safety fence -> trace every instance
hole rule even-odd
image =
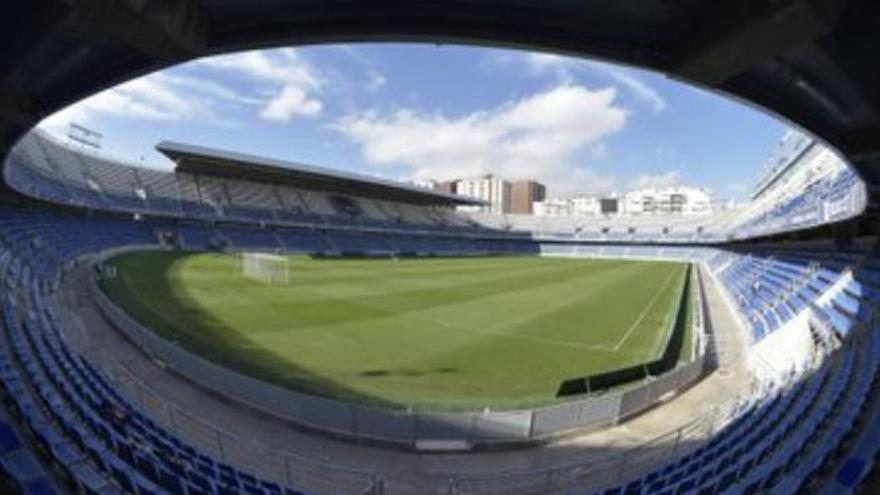
[[[269,448],[259,442],[232,434],[228,429],[201,418],[197,408],[182,406],[166,393],[162,393],[111,351],[96,343],[71,309],[80,307],[87,303],[82,296],[88,290],[89,282],[83,280],[83,286],[67,292],[56,306],[66,313],[69,331],[64,334],[65,340],[108,378],[117,390],[149,415],[152,420],[217,460],[265,479],[269,479],[314,495],[383,495],[383,482],[376,473],[327,462],[322,462],[287,451]]]
[[[582,447],[572,454],[570,463],[541,469],[524,469],[496,472],[484,475],[450,475],[445,492],[450,495],[564,495],[583,492],[584,487],[591,487],[591,492],[602,492],[601,488],[620,486],[640,477],[672,460],[693,452],[712,438],[734,418],[738,417],[739,411],[747,402],[748,393],[744,392],[735,396],[722,398],[711,411],[681,426],[647,440],[620,446],[611,441],[598,446],[593,450]]]
[[[553,405],[523,410],[498,411],[442,412],[384,408],[329,399],[301,393],[240,374],[206,360],[158,336],[114,304],[91,277],[91,290],[100,310],[110,322],[140,348],[175,372],[200,385],[239,402],[308,428],[359,441],[369,441],[416,447],[439,442],[456,444],[465,447],[511,443],[527,443],[550,438],[576,430],[595,429],[615,424],[656,404],[658,400],[690,385],[703,376],[704,360],[701,356],[657,377],[651,377],[632,386]]]
[[[170,431],[181,436],[221,462],[266,479],[270,479],[310,494],[323,495],[380,495],[382,484],[378,475],[365,471],[334,464],[318,462],[311,458],[267,448],[252,440],[246,440],[230,433],[225,429],[199,418],[196,411],[187,409],[172,402],[138,377],[120,361],[106,352],[95,362],[106,376],[110,377],[117,389],[123,391],[143,409],[151,412],[151,417]]]
[[[652,377],[657,377],[675,368],[678,364],[686,335],[687,314],[691,293],[691,269],[690,264],[684,271],[674,292],[676,296],[675,304],[671,306],[665,318],[666,322],[665,338],[660,355],[649,361],[607,371],[589,376],[581,379],[569,380],[564,383],[560,390],[569,393],[581,389],[585,392],[602,392]]]

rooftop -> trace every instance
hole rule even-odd
[[[305,189],[344,193],[364,197],[382,199],[421,205],[453,206],[458,205],[481,205],[483,201],[472,198],[427,189],[394,181],[293,162],[172,141],[162,141],[155,148],[174,161],[176,171],[196,175],[243,179],[300,187]]]

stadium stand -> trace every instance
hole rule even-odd
[[[295,224],[324,224],[401,229],[478,231],[482,229],[463,218],[442,209],[364,197],[354,197],[284,185],[229,179],[179,172],[162,172],[135,166],[112,164],[106,158],[65,146],[47,134],[36,130],[20,143],[4,172],[10,185],[29,195],[70,205],[135,213],[221,221],[235,221],[286,225]],[[458,197],[456,201],[470,201]]]
[[[46,494],[54,482],[25,447],[22,436],[37,445],[35,451],[61,468],[63,481],[88,493],[146,492],[191,493],[283,493],[276,481],[261,480],[199,452],[184,440],[163,429],[112,388],[105,376],[72,352],[65,341],[66,323],[51,300],[68,264],[83,255],[116,246],[154,244],[151,228],[172,229],[172,225],[4,209],[0,215],[0,266],[8,283],[2,310],[6,338],[0,347],[5,398],[15,419],[0,422],[5,464],[22,488]],[[742,311],[752,323],[753,345],[806,307],[817,309],[833,330],[835,344],[817,357],[812,368],[790,376],[745,399],[728,418],[728,424],[704,445],[642,477],[600,493],[754,493],[759,489],[774,489],[774,493],[800,493],[800,487],[817,481],[817,473],[845,454],[861,461],[846,462],[834,483],[854,484],[879,445],[869,441],[876,428],[866,418],[876,414],[876,405],[868,401],[880,357],[880,336],[867,309],[879,294],[869,281],[878,279],[877,260],[863,253],[842,253],[834,256],[806,251],[761,253],[684,248],[562,245],[555,248],[578,249],[580,254],[646,257],[702,257],[741,304]],[[399,240],[361,233],[335,234],[321,238],[325,243],[363,251],[397,249]],[[234,244],[279,249],[275,236],[255,235],[244,227],[223,226],[215,229]],[[508,243],[444,244],[428,236],[421,248],[442,251],[524,250]],[[315,247],[318,234],[298,235],[284,232],[287,249]],[[844,443],[843,437],[861,439]]]
[[[0,409],[0,466],[6,486],[27,493],[303,494],[296,480],[269,480],[213,457],[160,425],[70,346],[71,323],[55,296],[70,266],[90,254],[119,246],[156,245],[158,233],[177,233],[181,247],[207,248],[253,246],[290,251],[335,254],[342,247],[362,251],[389,249],[415,254],[514,253],[694,260],[707,266],[751,329],[751,353],[763,353],[805,315],[816,352],[800,357],[801,365],[762,381],[727,414],[723,425],[688,452],[663,461],[640,477],[611,480],[602,487],[570,487],[569,494],[855,493],[877,463],[880,440],[877,369],[880,356],[880,329],[874,312],[880,288],[880,264],[873,240],[850,252],[853,237],[876,234],[876,216],[880,122],[876,92],[877,4],[868,0],[720,3],[708,9],[696,2],[657,2],[641,8],[625,2],[556,2],[547,6],[497,0],[464,2],[468,8],[448,9],[448,2],[426,1],[417,10],[403,2],[303,2],[297,9],[284,2],[184,2],[11,2],[2,18],[6,35],[0,126],[6,184],[26,198],[6,190],[0,212],[0,271],[5,279],[0,299],[0,378],[4,408]],[[245,46],[338,39],[472,40],[595,55],[661,71],[763,106],[813,132],[841,151],[856,168],[827,172],[766,193],[742,212],[700,221],[647,220],[621,224],[603,219],[535,220],[509,217],[464,217],[450,211],[382,198],[341,194],[348,206],[339,211],[327,192],[241,180],[147,170],[75,150],[29,129],[42,117],[102,87],[183,59]],[[862,214],[858,220],[830,226],[821,235],[834,242],[814,247],[777,236],[760,245],[704,246],[700,243],[790,232],[810,238],[802,229]]]
[[[821,145],[815,139],[802,136],[800,148],[791,149],[783,144],[771,160],[785,162],[784,166],[770,169],[761,182],[760,193],[746,204],[699,215],[584,215],[556,216],[504,215],[483,212],[470,215],[474,221],[495,229],[530,231],[538,238],[572,239],[619,242],[709,243],[756,237],[806,228],[851,218],[860,214],[865,208],[866,192],[856,173],[830,149]]]
[[[160,427],[128,399],[115,392],[104,377],[65,345],[65,322],[49,302],[68,265],[81,256],[120,246],[155,245],[160,233],[173,233],[180,247],[195,249],[247,249],[320,254],[388,255],[402,253],[423,255],[524,254],[702,260],[727,290],[750,329],[753,347],[806,311],[810,312],[817,340],[832,343],[813,369],[803,370],[749,398],[730,416],[728,425],[703,447],[638,479],[601,493],[751,493],[758,488],[794,493],[831,461],[843,435],[865,437],[872,428],[853,429],[853,420],[869,413],[863,408],[877,365],[877,334],[870,305],[878,299],[879,262],[864,251],[830,253],[810,250],[720,249],[698,245],[714,238],[704,232],[724,233],[721,227],[699,231],[679,220],[672,235],[649,220],[576,227],[577,235],[544,236],[546,224],[522,223],[512,229],[508,218],[467,218],[449,209],[184,172],[161,172],[115,163],[110,159],[75,150],[38,131],[28,135],[12,153],[4,171],[11,186],[45,200],[95,211],[91,218],[69,212],[50,213],[8,208],[0,212],[3,269],[11,292],[3,303],[3,318],[9,337],[3,348],[5,391],[18,427],[9,426],[8,452],[22,451],[19,433],[32,440],[41,454],[61,468],[62,481],[90,493],[130,492],[211,493],[281,493],[279,480],[262,480],[210,457]],[[756,230],[760,225],[797,225],[802,212],[855,189],[855,175],[847,169],[819,180],[783,202],[756,213],[738,227]],[[21,471],[19,486],[51,487],[54,479],[36,468]],[[855,461],[844,466],[841,483],[853,485],[858,476]],[[830,440],[806,450],[804,441],[819,434]],[[858,454],[864,471],[870,442],[865,439]],[[852,376],[855,365],[869,374]],[[839,345],[862,340],[866,345]]]
[[[694,217],[685,216],[608,218],[568,217],[540,217],[483,213],[461,214],[446,208],[423,207],[373,198],[350,196],[269,183],[212,177],[182,172],[161,172],[137,166],[115,163],[91,153],[65,146],[44,132],[36,131],[27,136],[15,149],[4,172],[10,186],[32,196],[69,205],[153,215],[285,225],[302,224],[386,228],[398,230],[405,228],[440,231],[477,232],[487,229],[545,239],[570,239],[601,242],[713,243],[738,237],[762,235],[815,225],[857,215],[864,207],[864,187],[852,170],[845,166],[806,182],[776,188],[783,192],[797,190],[803,193],[755,201],[743,210],[731,210]],[[804,161],[814,160],[815,154],[799,156]]]
[[[162,491],[173,493],[231,493],[238,487],[250,493],[281,493],[277,482],[261,480],[207,456],[161,428],[110,387],[107,380],[65,345],[65,323],[50,302],[68,264],[84,255],[117,246],[156,244],[156,232],[176,232],[185,246],[206,249],[223,240],[231,248],[322,253],[378,253],[409,252],[427,254],[528,253],[540,248],[543,254],[616,257],[702,259],[729,292],[750,325],[753,346],[808,308],[816,315],[816,329],[831,329],[822,341],[837,343],[818,357],[814,370],[802,371],[747,399],[729,419],[729,424],[703,447],[641,478],[601,493],[751,493],[757,488],[781,487],[785,493],[796,493],[801,484],[810,483],[819,468],[832,461],[844,435],[860,437],[876,430],[852,430],[854,420],[870,413],[863,408],[876,373],[880,334],[873,326],[871,305],[879,296],[873,284],[880,279],[879,263],[869,253],[742,250],[629,244],[547,243],[540,245],[526,239],[468,239],[440,233],[413,236],[351,228],[319,229],[278,225],[266,230],[247,222],[211,225],[199,220],[202,211],[183,221],[160,217],[139,221],[111,216],[89,218],[67,212],[49,213],[7,208],[0,213],[1,263],[9,291],[2,309],[8,339],[2,347],[5,395],[22,433],[10,425],[7,452],[21,451],[20,433],[33,440],[41,453],[62,468],[63,480],[90,493]],[[49,477],[32,468],[19,483],[25,488],[33,477],[47,485]],[[830,438],[806,448],[803,442],[818,436]],[[849,463],[841,479],[852,479],[855,464]],[[861,441],[860,452],[871,451],[867,440]]]

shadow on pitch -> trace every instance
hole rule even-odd
[[[363,371],[358,374],[365,377],[380,377],[401,376],[415,378],[439,374],[451,374],[460,371],[456,368],[448,367],[443,367],[432,370],[416,370],[408,369],[388,370],[380,369]]]
[[[343,400],[397,409],[405,408],[406,405],[349,388],[338,382],[323,376],[319,376],[265,349],[256,346],[238,332],[210,314],[193,299],[179,294],[170,277],[177,264],[198,253],[186,252],[140,252],[139,263],[144,263],[144,256],[149,256],[148,269],[165,276],[150,277],[153,293],[170,295],[160,302],[153,300],[149,305],[142,301],[140,295],[128,293],[126,297],[117,298],[116,302],[132,316],[164,338],[187,350],[216,364],[257,379],[298,392],[339,400]],[[173,314],[173,322],[168,316]]]

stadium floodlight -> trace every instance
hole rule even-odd
[[[100,133],[85,127],[75,122],[70,122],[67,135],[69,141],[81,144],[81,145],[90,147],[97,150],[101,149],[101,141],[104,136]]]
[[[289,265],[287,257],[272,254],[256,252],[244,252],[242,255],[242,272],[244,276],[267,284],[276,285],[286,285],[289,281]]]

